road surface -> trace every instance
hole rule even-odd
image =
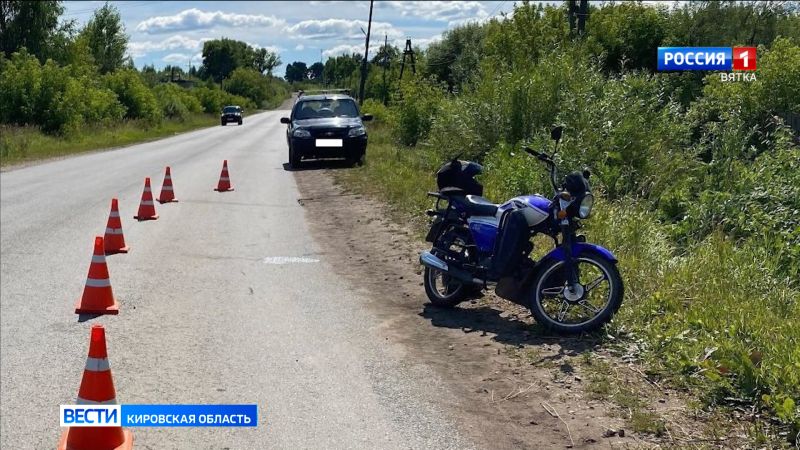
[[[86,357],[90,324],[104,323],[118,403],[258,403],[260,421],[256,429],[215,428],[134,428],[135,448],[170,449],[353,448],[472,448],[442,406],[451,393],[431,369],[386,344],[360,292],[335,276],[309,229],[292,174],[283,168],[287,152],[280,110],[246,117],[244,126],[214,127],[135,146],[60,160],[0,173],[0,252],[2,285],[0,303],[0,446],[4,449],[54,449],[59,436],[58,405],[75,402]],[[110,201],[118,196],[129,254],[108,256],[111,283],[121,306],[119,314],[80,322],[72,309],[83,288],[91,256],[94,236],[104,233]],[[133,220],[146,176],[151,177],[155,196],[159,192],[165,165],[170,165],[178,203],[156,206],[159,220],[139,223]],[[214,193],[223,158],[228,160],[235,192]]]

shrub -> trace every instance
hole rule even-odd
[[[120,101],[126,108],[126,118],[135,119],[141,119],[150,124],[154,124],[159,123],[163,116],[157,98],[150,89],[146,86],[137,72],[131,69],[124,69],[105,75],[103,78],[105,85],[117,95]]]
[[[58,66],[50,59],[43,66],[32,56],[24,52],[14,54],[10,60],[0,60],[2,67],[0,75],[0,104],[9,105],[1,110],[0,121],[7,123],[38,125],[45,132],[62,134],[76,132],[87,122],[107,124],[118,120],[124,115],[125,109],[118,101],[116,95],[108,89],[96,86],[91,77],[72,77],[68,67],[64,68]]]
[[[251,99],[257,105],[261,105],[263,101],[267,98],[268,92],[267,85],[268,81],[259,73],[253,69],[241,67],[234,70],[229,77],[224,83],[224,90],[232,94],[237,95]]]
[[[161,83],[154,88],[153,91],[157,98],[162,112],[165,117],[183,120],[190,113],[198,113],[203,110],[200,101],[193,95],[186,90],[172,83]]]
[[[394,119],[391,110],[381,102],[372,98],[368,98],[363,103],[360,108],[362,114],[372,114],[375,122],[379,122],[387,124],[391,124]]]
[[[431,82],[420,80],[404,83],[401,88],[402,98],[398,103],[396,116],[397,124],[395,137],[402,145],[413,146],[428,135],[434,118],[438,114],[438,109],[444,97],[443,88]]]

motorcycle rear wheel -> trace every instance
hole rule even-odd
[[[425,267],[424,272],[424,285],[427,296],[431,303],[436,306],[446,308],[451,308],[466,300],[470,290],[465,284],[442,272],[436,269]]]

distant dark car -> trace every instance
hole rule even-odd
[[[243,115],[243,111],[241,107],[237,106],[228,106],[224,107],[220,118],[222,127],[229,123],[234,122],[239,124],[237,125],[242,125]]]
[[[367,132],[363,122],[372,120],[372,116],[368,114],[361,116],[356,102],[350,96],[338,94],[309,95],[299,97],[292,110],[291,116],[281,118],[281,123],[287,124],[287,141],[289,148],[289,162],[292,167],[297,167],[303,159],[318,158],[345,158],[352,164],[363,164],[368,141]]]

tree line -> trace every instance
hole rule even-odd
[[[61,20],[65,10],[61,1],[24,1],[0,0],[0,105],[0,123],[24,126],[36,126],[46,133],[65,134],[77,133],[87,126],[109,126],[124,120],[136,120],[146,127],[164,120],[183,120],[188,114],[217,113],[227,104],[235,104],[251,109],[275,105],[288,96],[288,84],[272,75],[272,71],[282,63],[278,55],[263,48],[255,48],[243,42],[224,38],[204,42],[202,66],[185,71],[178,66],[168,66],[159,71],[150,65],[137,70],[127,52],[129,42],[120,13],[113,4],[107,3],[95,10],[89,21],[80,29],[74,19]]]

